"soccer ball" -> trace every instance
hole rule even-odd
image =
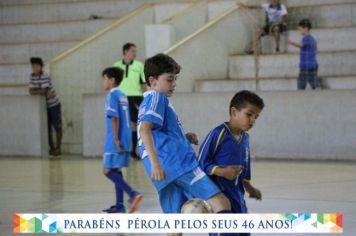
[[[181,213],[213,213],[213,212],[209,204],[205,201],[201,199],[195,198],[194,198],[185,202],[181,209]]]

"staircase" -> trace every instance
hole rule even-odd
[[[288,17],[292,30],[282,37],[282,47],[286,36],[295,41],[300,41],[301,37],[295,29],[300,19],[305,18],[309,18],[312,22],[313,27],[311,34],[316,37],[318,44],[318,54],[319,70],[318,74],[321,79],[323,89],[356,89],[356,44],[354,43],[356,39],[356,1],[328,0],[326,4],[320,5],[324,2],[311,1],[309,4],[301,1],[299,6],[297,1],[288,1],[292,6],[288,8],[289,13]],[[267,36],[262,39],[262,53],[256,58],[252,55],[244,55],[242,54],[230,55],[228,59],[228,74],[226,79],[211,79],[197,80],[195,84],[195,92],[223,92],[245,89],[264,91],[291,90],[297,90],[297,78],[299,70],[299,50],[290,46],[285,47],[283,53],[274,53],[274,41],[271,36]],[[317,5],[311,5],[313,2]]]
[[[144,3],[139,1],[117,0],[34,0],[29,1],[21,0],[3,0],[0,4],[0,94],[28,94],[27,84],[31,70],[29,63],[29,57],[38,56],[43,58],[45,62],[49,61],[112,23],[116,20]],[[179,3],[175,4],[160,4],[156,6],[155,16],[157,20],[163,20],[186,7],[188,3]],[[118,45],[117,54],[120,55],[122,45]],[[157,3],[164,3],[164,1],[157,0],[147,1]]]
[[[95,33],[132,9],[137,7],[140,3],[127,3],[113,0],[95,1],[91,0],[83,1],[70,1],[35,1],[31,4],[25,1],[2,1],[0,11],[0,29],[1,33],[0,40],[0,94],[28,94],[27,84],[30,71],[29,58],[33,56],[40,56],[46,61],[52,58],[78,43],[85,38]]]

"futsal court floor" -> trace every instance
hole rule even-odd
[[[64,156],[58,159],[38,158],[4,157],[0,158],[0,236],[12,235],[12,213],[102,213],[101,210],[113,204],[114,200],[114,188],[110,181],[102,175],[100,158],[92,159],[71,156]],[[250,213],[284,213],[288,212],[303,213],[315,213],[340,212],[344,214],[344,235],[351,236],[356,236],[356,163],[348,162],[334,162],[322,161],[318,162],[304,161],[297,161],[255,160],[252,166],[252,183],[262,191],[263,197],[262,201],[247,200]],[[160,213],[157,195],[140,162],[133,160],[130,168],[125,171],[125,176],[129,183],[145,195],[138,213]],[[253,234],[262,236],[271,234]],[[190,234],[198,236],[207,234]],[[294,234],[299,236],[308,234]]]

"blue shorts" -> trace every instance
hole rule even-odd
[[[50,129],[52,125],[53,127],[57,132],[61,130],[62,128],[61,111],[61,104],[58,104],[52,107],[47,108],[47,116],[48,122],[48,126]]]
[[[103,156],[103,167],[107,169],[112,169],[119,168],[128,167],[130,163],[130,152],[124,152],[120,153],[116,153],[112,154],[105,153]]]
[[[205,200],[207,200],[221,192],[220,190],[206,174],[202,171],[200,167],[196,167],[195,169],[186,173],[179,177],[171,183],[159,191],[159,196],[161,208],[164,213],[180,213],[182,205],[190,198],[199,198]]]

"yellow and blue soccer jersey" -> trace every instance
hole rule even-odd
[[[196,168],[199,164],[197,161],[195,153],[186,137],[183,129],[176,113],[172,105],[164,93],[153,91],[148,91],[144,93],[144,98],[140,106],[138,120],[138,131],[142,122],[151,122],[153,125],[152,134],[155,147],[160,163],[166,174],[166,178],[161,181],[153,181],[154,184],[158,191],[159,191],[173,181],[184,174]],[[139,148],[139,152],[143,163],[147,173],[150,177],[151,171],[151,164],[140,136],[138,136]]]
[[[119,151],[114,142],[113,134],[113,130],[111,122],[111,118],[114,117],[118,118],[119,122],[119,127],[118,138],[125,152],[130,152],[132,148],[132,143],[130,121],[130,117],[128,107],[128,100],[125,94],[117,88],[114,88],[107,94],[105,103],[106,121],[107,132],[106,133],[106,139],[104,147],[104,154],[107,155],[119,153]]]
[[[198,159],[202,168],[211,178],[214,182],[229,199],[231,203],[233,213],[247,213],[247,209],[244,198],[245,191],[243,185],[243,180],[250,180],[251,176],[250,163],[249,140],[248,134],[244,132],[238,141],[232,134],[227,123],[223,123],[210,132],[202,144],[199,152]],[[215,176],[214,173],[217,167],[225,167],[228,166],[242,166],[242,173],[234,180],[229,180],[223,177]]]

